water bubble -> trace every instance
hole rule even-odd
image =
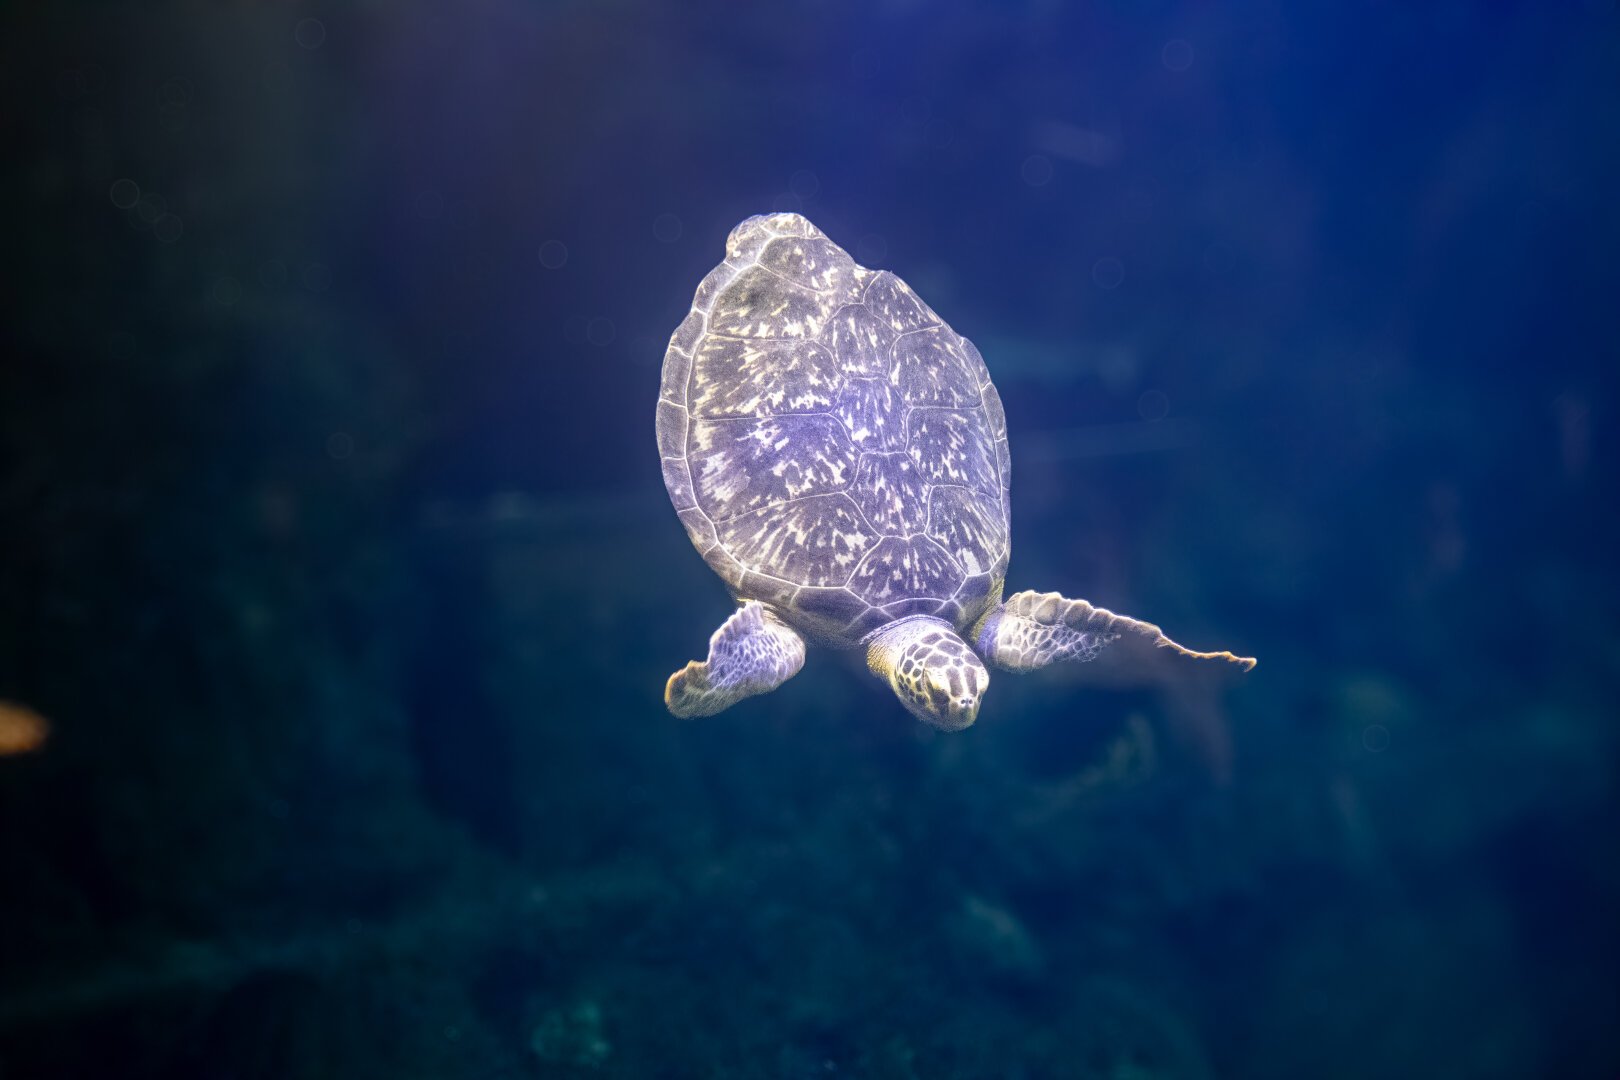
[[[110,198],[114,206],[122,210],[128,210],[134,207],[140,199],[140,188],[134,181],[126,178],[117,180],[112,184],[109,192]]]
[[[541,245],[538,252],[538,257],[541,264],[548,269],[558,269],[565,265],[568,259],[569,252],[566,246],[558,240],[548,240]]]
[[[159,241],[168,244],[174,243],[181,237],[183,230],[183,223],[180,217],[172,213],[164,213],[156,219],[153,225],[154,234]]]
[[[1373,753],[1380,753],[1389,747],[1391,740],[1390,731],[1383,725],[1374,724],[1365,728],[1362,733],[1362,743],[1365,749]]]
[[[330,286],[332,279],[332,271],[322,262],[309,262],[303,267],[301,273],[301,280],[305,288],[315,292],[323,292]]]
[[[79,134],[88,138],[101,142],[105,129],[105,119],[100,110],[87,107],[81,107],[74,110],[72,120],[73,129]]]
[[[241,288],[235,277],[223,276],[216,279],[210,291],[210,301],[221,307],[231,307],[240,299]]]
[[[166,106],[185,106],[189,101],[192,93],[190,84],[183,78],[175,77],[166,81],[160,88],[159,94],[161,103]]]
[[[818,177],[813,172],[806,170],[798,170],[791,175],[789,182],[789,189],[800,198],[805,200],[812,199],[819,193],[821,185]]]
[[[604,317],[591,318],[586,327],[586,336],[592,345],[604,346],[612,342],[616,334],[616,329],[612,321]]]
[[[70,101],[76,100],[87,95],[87,89],[83,75],[78,69],[64,69],[58,76],[58,91],[63,98]]]
[[[1166,42],[1161,51],[1161,61],[1166,68],[1172,71],[1179,72],[1187,70],[1192,65],[1194,57],[1192,45],[1184,39],[1176,38]]]
[[[671,213],[662,213],[655,218],[652,227],[653,235],[659,242],[667,244],[676,242],[682,234],[682,222],[677,216]]]
[[[152,193],[148,193],[140,197],[135,209],[141,220],[149,224],[155,223],[166,211],[166,202],[162,197]]]
[[[864,235],[857,241],[855,254],[858,262],[868,266],[875,265],[885,260],[888,253],[886,239],[882,234],[871,233]]]
[[[1045,155],[1035,154],[1026,158],[1021,166],[1020,172],[1025,183],[1034,187],[1042,186],[1050,182],[1053,176],[1053,167],[1050,161]]]
[[[1168,414],[1170,406],[1167,395],[1156,389],[1150,389],[1143,392],[1138,398],[1137,409],[1139,416],[1144,420],[1151,422],[1163,420]]]
[[[349,433],[342,431],[332,432],[326,441],[326,453],[334,460],[343,461],[353,455],[354,448],[354,439]]]
[[[1123,282],[1125,271],[1123,263],[1120,259],[1112,256],[1105,256],[1096,261],[1092,269],[1092,278],[1099,287],[1109,291],[1116,288]]]
[[[907,98],[902,105],[902,113],[905,119],[910,123],[917,126],[925,125],[933,114],[932,105],[928,98],[920,95],[914,95]]]
[[[414,212],[418,218],[430,220],[439,217],[442,212],[444,203],[443,196],[436,190],[429,187],[418,192],[413,201]]]
[[[306,49],[312,50],[321,47],[326,39],[326,28],[322,22],[313,18],[303,18],[296,24],[294,32],[295,39],[299,45]]]

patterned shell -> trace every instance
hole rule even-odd
[[[693,543],[737,597],[773,603],[798,629],[825,643],[848,645],[893,619],[916,614],[938,615],[963,630],[999,598],[1009,554],[1008,497],[1010,462],[1003,409],[977,348],[950,328],[895,275],[865,269],[799,214],[773,214],[743,220],[727,238],[727,258],[699,284],[692,310],[671,338],[663,368],[657,431],[666,487]]]

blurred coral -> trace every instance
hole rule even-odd
[[[50,725],[42,715],[26,706],[12,702],[0,701],[0,756],[10,756],[30,753],[42,748],[50,733]]]

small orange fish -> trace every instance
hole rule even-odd
[[[48,721],[36,711],[18,703],[0,700],[0,756],[11,756],[25,754],[38,750],[47,739],[50,729]]]

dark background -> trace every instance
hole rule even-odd
[[[1620,1068],[1620,827],[1614,411],[1620,17],[1613,3],[568,3],[10,4],[0,22],[4,317],[0,404],[0,1077],[987,1076],[1033,1077],[1614,1076]],[[785,688],[704,722],[674,722],[658,692],[729,610],[660,490],[651,422],[664,343],[738,219],[770,209],[800,209],[865,264],[893,269],[982,350],[1007,406],[1015,458],[1013,588],[1055,589],[1160,623],[1186,643],[1258,655],[1252,675],[1081,686],[1082,669],[997,677],[975,728],[941,737],[912,722],[855,661],[819,652]]]

